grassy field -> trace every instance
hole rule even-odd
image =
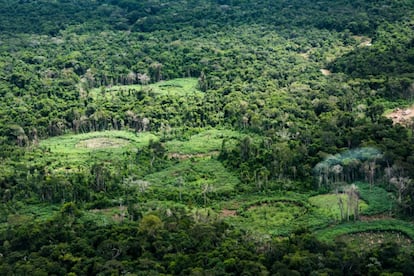
[[[341,198],[343,203],[343,209],[347,211],[347,196],[344,194],[325,194],[321,195],[314,196],[309,198],[309,202],[313,205],[317,207],[315,210],[320,213],[321,216],[324,216],[334,220],[339,221],[341,215],[339,205],[339,198]],[[368,204],[361,200],[360,199],[359,204],[360,213],[362,213],[369,208]]]
[[[290,193],[269,195],[263,194],[245,195],[238,196],[231,200],[218,203],[218,208],[221,213],[221,217],[228,223],[237,228],[244,229],[254,236],[261,235],[285,236],[293,231],[303,227],[307,228],[307,222],[304,221],[309,217],[309,213],[311,206],[307,201],[307,196],[298,193],[288,192]]]
[[[305,228],[315,232],[318,238],[328,242],[337,239],[342,239],[369,247],[368,243],[375,244],[375,240],[396,238],[401,236],[400,240],[406,243],[414,237],[413,224],[383,216],[390,213],[393,207],[388,191],[378,186],[369,187],[368,183],[356,183],[360,194],[359,211],[365,221],[341,223],[338,197],[342,198],[346,210],[346,195],[325,194],[316,196],[291,192],[278,194],[259,193],[238,195],[236,191],[240,182],[239,178],[224,167],[222,163],[214,157],[218,155],[224,140],[228,148],[236,145],[237,140],[244,137],[242,133],[230,130],[218,129],[206,129],[183,140],[170,140],[163,143],[171,160],[165,168],[142,177],[142,181],[148,182],[148,189],[139,195],[140,208],[146,213],[165,205],[167,209],[172,203],[181,204],[197,219],[224,219],[227,223],[254,235],[279,236],[286,236],[296,230]],[[123,160],[125,152],[134,152],[139,148],[148,145],[150,140],[159,140],[158,135],[150,133],[136,133],[125,131],[105,131],[55,137],[40,142],[39,147],[46,153],[41,157],[48,159],[51,167],[56,172],[62,169],[69,170],[78,166],[86,166],[95,160],[108,160],[113,163]],[[127,209],[116,203],[114,198],[114,206],[103,209],[93,209],[82,213],[82,219],[104,225],[128,220]],[[21,224],[34,219],[46,218],[57,213],[59,209],[47,208],[41,205],[26,207],[5,219],[11,224]],[[172,89],[168,84],[164,89]]]
[[[316,233],[318,238],[325,241],[331,241],[338,237],[349,234],[371,231],[394,231],[397,233],[404,233],[409,240],[414,237],[413,225],[399,220],[391,219],[387,217],[370,216],[379,213],[373,211],[375,207],[382,211],[381,204],[373,200],[382,201],[381,197],[388,194],[383,190],[377,187],[377,193],[373,193],[370,199],[373,204],[373,206],[363,200],[359,201],[360,211],[363,221],[349,222],[341,223],[340,216],[340,211],[338,203],[338,195],[332,194],[326,194],[314,196],[308,196],[303,194],[291,193],[287,195],[273,196],[252,196],[240,198],[219,204],[224,214],[231,214],[228,216],[224,215],[226,221],[236,227],[248,230],[252,233],[258,233],[270,235],[287,235],[293,231],[300,228],[308,229]],[[344,210],[346,210],[346,195],[339,195],[342,199],[344,203]],[[358,183],[363,186],[368,184]]]
[[[395,232],[396,234],[401,233],[409,239],[414,239],[414,225],[408,222],[395,219],[388,217],[395,203],[390,197],[390,193],[378,186],[370,187],[368,183],[356,183],[362,200],[360,204],[361,221],[342,223],[332,222],[324,227],[317,228],[316,234],[320,239],[328,242],[342,238],[348,238],[352,239],[353,235],[357,234],[363,236],[362,233]],[[338,200],[335,195],[319,195],[309,198],[309,201],[318,208],[314,211],[321,215],[336,218],[337,222],[340,215],[339,213]],[[367,243],[371,243],[370,239],[360,240],[361,246]],[[347,203],[344,198],[344,203]]]
[[[149,141],[159,139],[153,133],[134,133],[127,131],[106,131],[102,132],[95,132],[80,134],[73,134],[54,137],[44,140],[39,143],[39,147],[51,153],[43,157],[50,158],[51,162],[50,167],[57,169],[64,167],[70,168],[82,165],[86,165],[92,160],[110,160],[115,161],[121,158],[123,153],[129,151],[134,152],[138,148],[148,145]]]
[[[88,140],[95,139],[105,139],[111,145],[110,148],[121,148],[131,146],[139,147],[148,144],[149,140],[157,140],[157,137],[153,134],[145,132],[146,133],[135,133],[127,131],[105,131],[101,132],[94,132],[79,134],[72,134],[54,137],[41,141],[39,145],[40,147],[49,148],[52,152],[59,153],[71,153],[75,154],[87,151],[103,150],[108,147],[102,146],[95,147],[87,145]]]
[[[113,96],[119,92],[126,92],[130,90],[134,90],[138,91],[143,90],[147,91],[155,96],[160,95],[185,96],[191,94],[198,94],[202,95],[202,92],[197,89],[198,81],[196,78],[178,78],[176,79],[168,80],[146,85],[142,85],[138,84],[106,87],[96,88],[92,89],[89,94],[92,98],[97,99],[101,97],[105,97],[110,100]]]
[[[236,131],[231,130],[217,129],[210,129],[197,134],[192,136],[186,141],[181,141],[177,140],[167,141],[165,145],[167,149],[171,154],[175,153],[179,155],[184,155],[205,154],[217,151],[219,151],[221,148],[223,140],[226,139],[227,143],[231,145],[235,143],[236,139],[241,137],[243,135]]]
[[[267,202],[257,202],[256,204],[252,205],[237,213],[237,216],[232,216],[227,218],[228,222],[236,226],[244,229],[254,234],[260,233],[269,235],[286,235],[303,226],[298,222],[298,218],[306,214],[307,211],[305,207],[292,201],[288,201],[276,199],[274,201],[270,200]]]
[[[234,175],[226,170],[221,162],[206,156],[205,158],[193,158],[181,161],[175,165],[158,172],[146,176],[145,180],[151,183],[150,187],[157,195],[157,197],[168,196],[168,199],[175,199],[179,200],[181,192],[182,200],[191,201],[198,204],[204,204],[202,193],[204,189],[208,189],[205,196],[209,199],[216,198],[231,193],[236,185],[239,184],[239,179]]]

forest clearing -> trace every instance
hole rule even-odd
[[[188,1],[134,0],[34,1],[0,0],[0,216],[0,272],[5,275],[398,275],[411,275],[414,270],[414,138],[413,134],[414,32],[414,1],[371,1],[194,0]]]

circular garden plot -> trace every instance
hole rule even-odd
[[[119,164],[123,162],[125,157],[122,153],[129,152],[135,152],[139,149],[148,145],[150,140],[157,140],[157,136],[149,132],[137,133],[126,131],[104,131],[100,132],[94,132],[78,134],[71,134],[53,137],[39,142],[39,147],[43,152],[43,158],[49,158],[49,167],[51,170],[68,172],[75,167],[77,169],[82,168],[89,170],[90,166],[97,162],[108,162],[109,159],[112,164]]]
[[[366,232],[354,233],[342,235],[336,238],[336,240],[341,241],[351,246],[359,249],[364,251],[368,251],[381,246],[388,243],[394,243],[398,245],[400,249],[405,250],[412,250],[414,245],[412,240],[404,234],[396,231],[384,231],[378,232],[368,231]]]
[[[308,212],[306,207],[298,202],[283,200],[278,200],[276,201],[271,201],[253,204],[249,206],[245,206],[242,210],[238,211],[238,216],[232,217],[228,217],[229,220],[246,228],[250,231],[255,232],[263,232],[275,235],[284,235],[300,227],[298,219]]]

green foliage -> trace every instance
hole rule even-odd
[[[36,204],[24,205],[20,203],[13,204],[3,205],[3,210],[7,210],[8,215],[5,217],[6,221],[2,221],[2,227],[13,226],[18,226],[28,222],[43,222],[48,220],[54,217],[58,213],[59,209],[59,205],[45,204]]]
[[[414,234],[413,227],[412,223],[400,220],[394,219],[384,219],[380,220],[375,220],[364,222],[358,221],[360,222],[346,223],[340,224],[329,228],[318,230],[315,235],[322,241],[330,242],[334,241],[335,237],[347,234],[372,231],[375,232],[382,232],[389,231],[400,232],[406,235],[411,239],[414,239]]]
[[[96,158],[102,157],[106,154],[113,154],[120,155],[125,152],[129,151],[133,151],[148,144],[150,140],[154,140],[158,137],[151,133],[134,133],[126,131],[106,131],[104,132],[93,132],[75,135],[71,134],[57,137],[55,137],[40,141],[39,145],[40,149],[47,150],[56,156],[65,156],[65,161],[76,165],[77,162],[82,162],[82,159],[90,159],[90,155],[93,153]]]
[[[159,96],[164,95],[174,97],[183,97],[191,95],[201,94],[197,87],[197,79],[193,78],[174,78],[176,79],[167,80],[146,85],[139,84],[127,85],[116,85],[109,88],[102,87],[100,88],[95,88],[90,91],[88,95],[98,101],[102,96],[109,99],[114,99],[116,95],[128,93],[145,93],[150,94],[155,96]]]
[[[203,187],[209,186],[208,199],[225,199],[234,193],[234,189],[240,183],[235,175],[227,171],[220,162],[212,158],[201,158],[191,157],[182,161],[175,165],[156,173],[147,175],[145,178],[150,184],[151,189],[156,198],[165,198],[171,200],[177,200],[186,202],[191,200],[195,203],[202,204],[201,194]]]
[[[366,215],[373,215],[377,214],[390,213],[394,212],[396,202],[392,195],[392,193],[388,192],[383,188],[378,186],[374,186],[370,187],[370,185],[366,183],[357,183],[359,190],[361,198],[368,203],[368,207],[362,213]]]
[[[339,199],[341,199],[343,203],[343,210],[347,211],[347,194],[324,194],[315,196],[309,198],[309,202],[313,205],[317,207],[322,216],[325,216],[331,219],[339,221],[341,220],[341,215],[339,203]],[[363,201],[364,200],[359,200],[359,210],[361,214],[365,214],[367,210],[370,210],[370,205]]]
[[[238,212],[238,216],[228,218],[229,223],[237,225],[254,235],[260,235],[267,234],[279,236],[284,236],[301,227],[303,227],[297,219],[306,213],[306,208],[303,207],[292,202],[280,200],[272,202],[255,205],[252,205],[241,212]]]
[[[367,252],[380,248],[385,245],[390,244],[394,244],[399,247],[399,250],[408,252],[413,249],[412,240],[405,234],[400,232],[392,231],[381,231],[379,232],[371,231],[357,233],[347,234],[336,237],[336,240],[346,243],[350,247],[354,248],[358,248],[358,250],[362,250]]]
[[[291,192],[281,195],[268,195],[260,194],[237,198],[231,201],[221,203],[221,207],[223,211],[222,215],[228,223],[238,228],[245,229],[253,236],[258,237],[270,235],[280,235],[285,236],[293,232],[302,229],[311,229],[323,227],[332,222],[332,217],[324,215],[327,210],[320,208],[315,208],[307,201],[308,195],[299,194]],[[227,217],[226,213],[230,210],[236,211]]]
[[[139,227],[139,231],[141,231],[151,236],[155,235],[158,231],[162,229],[163,225],[162,220],[161,222],[160,218],[155,215],[145,215],[140,222]]]
[[[119,207],[113,207],[97,209],[91,209],[85,212],[80,220],[83,223],[93,223],[100,226],[106,226],[112,224],[117,224],[124,220],[126,220],[126,213],[125,209],[118,206]]]
[[[100,163],[104,164],[110,162],[115,165],[119,165],[125,162],[125,155],[132,155],[136,154],[137,150],[148,145],[151,140],[158,139],[153,133],[134,133],[126,131],[106,131],[104,132],[93,132],[75,135],[71,134],[55,137],[40,141],[39,145],[39,149],[42,153],[41,161],[49,163],[48,170],[58,174],[73,174],[91,166],[91,163]],[[39,152],[28,153],[28,159],[38,157]]]
[[[413,238],[411,223],[384,217],[384,213],[413,216],[414,145],[412,131],[383,117],[384,110],[410,104],[413,97],[413,1],[246,1],[242,0],[148,1],[117,0],[81,1],[34,1],[0,0],[0,83],[0,222],[0,272],[9,275],[113,275],[133,274],[146,275],[205,274],[266,275],[270,274],[375,275],[382,273],[412,273],[414,265],[410,254],[389,243],[360,252],[351,245],[323,243],[354,232],[393,231],[405,234],[408,242]],[[338,199],[336,195],[314,195],[357,182],[359,188],[361,213],[363,221],[338,225]],[[405,187],[392,179],[407,179]],[[333,162],[328,166],[318,166],[323,160]],[[319,241],[308,232],[316,231]]]
[[[97,138],[122,139],[127,141],[133,144],[133,146],[138,147],[148,144],[149,140],[157,139],[155,135],[151,133],[136,133],[125,131],[104,131],[102,132],[92,132],[74,135],[72,134],[55,137],[44,140],[42,140],[39,144],[40,147],[49,148],[54,152],[59,153],[69,153],[78,149],[80,151],[87,150],[92,151],[96,149],[105,149],[105,144],[101,147],[97,146],[93,148],[93,145],[89,146],[80,143],[87,140]],[[126,146],[121,143],[119,146],[120,147]],[[110,143],[107,148],[111,148]]]
[[[223,143],[225,143],[227,147],[235,144],[234,140],[242,136],[239,132],[223,129],[209,129],[201,132],[197,134],[193,135],[187,140],[182,141],[180,140],[175,140],[167,141],[165,145],[170,154],[178,153],[177,157],[180,158],[180,155],[208,154],[209,153],[221,151]]]

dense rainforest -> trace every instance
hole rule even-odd
[[[414,269],[414,3],[408,0],[347,1],[281,0],[141,0],[0,0],[0,272],[7,275],[410,275]]]

